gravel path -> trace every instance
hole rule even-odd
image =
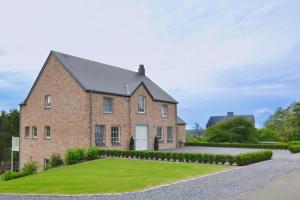
[[[103,200],[115,200],[119,199],[130,200],[141,200],[139,199],[148,200],[166,200],[170,199],[181,200],[194,200],[198,199],[205,200],[225,199],[243,192],[257,188],[273,180],[278,177],[288,174],[300,168],[300,155],[292,155],[286,151],[274,151],[274,157],[272,160],[259,163],[229,171],[209,176],[197,178],[197,179],[157,188],[138,192],[115,195],[102,195],[80,196],[66,196],[62,197],[58,196],[10,195],[0,195],[0,200],[17,199],[33,199],[35,200],[40,199],[44,200],[48,199],[71,200],[76,200],[87,199],[92,200],[96,199]],[[227,148],[221,148],[224,152]]]

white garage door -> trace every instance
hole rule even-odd
[[[136,126],[136,131],[135,144],[136,150],[147,150],[148,148],[148,141],[147,126]]]

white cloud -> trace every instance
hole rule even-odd
[[[273,113],[274,113],[274,111],[268,108],[258,108],[260,109],[256,109],[254,112],[254,115],[257,116],[265,115],[269,115]]]

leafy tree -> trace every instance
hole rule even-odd
[[[263,127],[265,128],[258,129],[257,132],[257,137],[259,141],[280,141],[280,132],[278,130],[268,127]]]
[[[1,112],[0,117],[0,164],[2,161],[6,161],[10,160],[11,139],[12,136],[18,136],[19,134],[19,125],[20,115],[18,110],[14,109],[7,113],[4,111]]]
[[[279,132],[280,134],[281,139],[285,141],[300,140],[300,102],[294,102],[289,106],[285,109],[280,108],[272,115],[270,117],[265,123],[265,127],[266,127],[275,131]]]
[[[222,122],[218,123],[206,129],[206,133],[205,137],[208,141],[213,142],[251,142],[255,141],[255,137],[256,137],[254,124],[250,121],[249,120],[242,117],[235,117]]]

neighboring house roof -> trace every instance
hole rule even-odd
[[[233,117],[243,117],[249,120],[254,123],[255,123],[255,120],[254,115],[234,115],[234,113],[232,112],[228,112],[226,116],[211,116],[208,121],[206,125],[207,129],[210,125],[211,126],[219,122],[220,122],[224,121]]]
[[[136,72],[121,68],[112,66],[89,60],[62,53],[51,51],[45,64],[43,68],[46,66],[48,60],[51,55],[55,56],[63,66],[78,83],[84,90],[88,91],[104,93],[123,96],[131,96],[134,92],[140,85],[144,85],[151,97],[155,100],[173,103],[177,103],[177,101],[147,77]],[[43,69],[42,69],[27,98],[23,103],[26,103],[36,83],[40,76]]]
[[[178,116],[177,117],[177,125],[186,125],[186,122],[183,120]]]

